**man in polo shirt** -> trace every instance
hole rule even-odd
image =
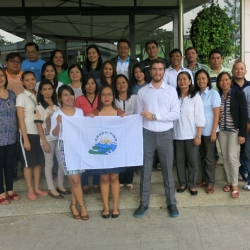
[[[244,63],[240,61],[236,61],[233,66],[232,69],[232,84],[233,84],[232,88],[237,90],[242,91],[247,87],[250,86],[250,81],[247,81],[245,77],[247,73],[246,67],[245,63]],[[239,172],[243,180],[248,182],[249,183],[246,187],[245,189],[250,190],[250,178],[247,166],[248,163],[249,165],[249,160],[245,156],[249,154],[245,154],[246,147],[246,144],[242,144],[241,146],[240,155],[240,161],[241,165],[239,168]],[[250,97],[247,95],[248,98]],[[248,93],[249,93],[249,89],[248,92]]]
[[[189,69],[193,74],[193,78],[194,77],[196,72],[201,69],[208,70],[208,66],[204,64],[198,63],[197,60],[198,56],[197,51],[194,47],[190,47],[185,50],[185,58],[187,62],[185,68]]]
[[[23,84],[22,86],[21,79],[22,72],[21,69],[21,64],[22,62],[21,57],[18,53],[12,52],[6,56],[6,73],[8,81],[7,89],[12,90],[15,94],[16,96],[24,91]]]
[[[33,72],[35,72],[34,73],[36,77],[36,81],[39,82],[41,79],[41,70],[42,66],[45,62],[44,60],[40,59],[39,58],[39,47],[36,43],[32,42],[30,42],[25,45],[25,50],[27,58],[27,59],[22,62],[21,70],[24,72],[29,70]]]
[[[169,60],[163,59],[165,58],[158,57],[158,44],[156,40],[150,40],[145,43],[145,50],[149,57],[141,62],[145,67],[145,73],[146,81],[150,82],[152,79],[149,70],[150,65],[153,60],[158,58],[163,60],[165,62],[166,66],[167,69],[170,65],[168,61]]]
[[[193,75],[191,71],[185,68],[181,65],[182,59],[182,52],[178,49],[176,48],[171,51],[169,57],[170,55],[170,62],[171,66],[165,70],[165,72],[163,80],[168,84],[174,87],[175,89],[177,86],[177,74],[183,71],[187,71],[190,75],[192,80],[192,84],[194,84],[193,77]]]
[[[128,40],[124,39],[120,39],[117,44],[117,46],[118,56],[115,57],[111,59],[114,63],[116,67],[117,74],[123,74],[127,76],[130,81],[132,76],[132,71],[134,64],[138,62],[136,59],[132,59],[129,55],[130,48],[130,44]]]
[[[221,50],[217,49],[213,49],[209,54],[209,63],[208,70],[207,70],[211,79],[212,88],[217,90],[216,84],[217,78],[218,75],[222,72],[228,72],[231,76],[231,70],[227,68],[226,68],[222,65],[223,61],[223,56]]]
[[[165,70],[165,64],[163,60],[159,59],[155,59],[150,66],[150,70],[152,81],[147,85],[139,90],[137,97],[137,114],[141,115],[143,119],[143,133],[144,165],[141,170],[140,193],[141,203],[137,210],[135,211],[134,216],[140,219],[148,209],[150,194],[151,177],[155,150],[157,150],[162,170],[165,192],[167,198],[166,202],[170,217],[178,217],[179,212],[176,206],[174,177],[172,173],[173,161],[173,121],[179,119],[180,111],[179,102],[176,89],[164,82],[163,78]]]

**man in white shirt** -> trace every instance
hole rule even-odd
[[[141,171],[141,176],[140,191],[141,203],[137,210],[135,211],[134,216],[140,219],[148,209],[150,193],[151,176],[155,149],[157,150],[162,170],[165,192],[167,199],[167,207],[171,217],[178,217],[179,212],[176,206],[174,177],[172,173],[173,159],[173,121],[179,119],[180,114],[180,110],[178,98],[176,90],[171,86],[170,86],[163,81],[163,77],[165,70],[165,62],[160,59],[155,59],[150,66],[150,72],[152,79],[151,83],[140,89],[137,96],[137,114],[140,114],[143,118],[143,132],[144,154],[144,165]]]
[[[191,71],[181,65],[182,59],[182,52],[178,49],[174,49],[170,52],[169,57],[170,55],[170,62],[171,66],[165,70],[165,72],[163,80],[168,84],[174,87],[175,89],[177,86],[177,76],[179,72],[184,71],[188,71],[191,76],[192,80],[192,84],[194,84],[193,75]]]

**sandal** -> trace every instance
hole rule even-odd
[[[227,184],[226,184],[223,189],[224,192],[230,192],[231,188],[231,186]]]
[[[71,206],[76,206],[76,204],[72,204],[71,202],[70,207],[70,209],[74,219],[80,219],[81,217],[79,212],[77,215],[74,215],[73,210],[72,212]]]
[[[3,205],[9,205],[10,203],[8,198],[6,197],[0,199],[0,204]]]
[[[80,218],[85,221],[89,219],[89,217],[88,213],[85,215],[80,215]],[[84,207],[86,211],[87,212],[86,208],[83,204],[83,206],[78,206],[81,207],[79,208]]]
[[[124,186],[123,184],[120,184],[120,190],[121,192]]]
[[[233,190],[231,194],[232,199],[233,198],[237,198],[239,195],[239,191],[237,190]]]
[[[127,184],[126,188],[127,186],[127,188],[130,192],[134,192],[135,190],[133,186],[133,184]]]
[[[93,189],[94,193],[100,193],[100,187],[98,186],[94,186]]]
[[[88,187],[84,189],[83,190],[83,194],[88,195],[90,195],[92,192],[90,188]]]
[[[7,192],[8,197],[12,200],[15,200],[16,201],[20,199],[20,196],[16,193],[12,192],[12,193],[10,196]]]

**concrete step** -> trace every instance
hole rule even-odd
[[[26,191],[27,189],[24,178],[21,173],[18,179],[15,183],[14,181],[14,190],[17,192],[22,191]],[[156,183],[161,182],[163,181],[162,172],[159,170],[154,170],[151,177],[151,183]],[[225,173],[223,165],[219,164],[216,168],[216,180],[225,180]],[[44,174],[42,174],[40,182],[40,188],[43,189],[47,190],[47,185],[46,180]],[[140,177],[139,175],[135,173],[134,178],[134,183],[140,183]],[[66,188],[70,188],[70,185],[67,177],[65,177],[64,185]],[[176,167],[174,167],[173,170],[174,178],[176,181],[178,180],[177,175]],[[89,179],[89,183],[92,183],[92,178],[90,175]],[[199,172],[199,176],[198,181],[200,181],[201,180],[200,175],[200,170]],[[55,181],[55,187],[56,185],[56,179]]]
[[[51,198],[50,196],[46,197],[40,197],[35,201],[31,201],[27,199],[27,191],[21,191],[17,193],[21,196],[20,201],[11,201],[11,205],[2,205],[0,211],[0,217],[13,216],[18,216],[22,215],[25,216],[37,214],[51,214],[55,213],[70,212],[69,207],[71,200],[71,195],[65,195],[64,199],[58,200]],[[178,203],[178,207],[210,206],[215,205],[250,205],[250,200],[249,198],[250,192],[243,190],[245,183],[241,181],[239,183],[240,196],[236,199],[231,198],[230,193],[226,193],[221,190],[225,184],[225,181],[216,181],[215,194],[206,194],[204,188],[198,188],[198,196],[191,196],[188,190],[181,194],[176,193],[176,198]],[[134,209],[138,207],[140,201],[139,194],[139,185],[137,181],[135,184],[136,191],[132,193],[125,188],[121,191],[119,205],[120,209]],[[150,207],[159,207],[166,208],[166,200],[162,181],[157,183],[152,183],[151,188],[150,203]],[[84,200],[88,211],[98,210],[102,211],[102,203],[101,194],[93,194],[84,196]],[[177,182],[175,187],[178,187]]]

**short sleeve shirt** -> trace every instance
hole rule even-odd
[[[206,90],[202,93],[198,92],[197,94],[199,94],[203,102],[204,107],[204,111],[206,122],[204,128],[203,126],[202,135],[205,136],[210,136],[212,131],[214,115],[213,110],[215,108],[217,108],[221,106],[221,99],[219,94],[217,90],[206,88]],[[217,126],[216,132],[219,132],[219,126]]]
[[[59,109],[59,106],[55,105],[54,105],[52,109],[51,108],[48,104],[48,103],[44,101],[43,103],[38,103],[38,105],[36,107],[35,123],[41,123],[45,137],[47,141],[53,141],[49,134],[50,134],[51,118],[52,114]]]
[[[26,90],[24,90],[24,92],[18,95],[16,101],[16,107],[22,107],[24,110],[24,120],[27,132],[27,134],[38,134],[38,131],[35,123],[34,123],[36,104],[36,96],[32,93]]]
[[[82,109],[83,112],[86,117],[89,113],[91,113],[92,110],[97,108],[98,104],[98,97],[96,94],[94,101],[92,103],[88,100],[86,96],[82,95],[83,96],[79,96],[76,100],[74,106],[75,104],[75,107]]]

